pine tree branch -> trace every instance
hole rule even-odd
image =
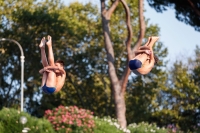
[[[194,4],[191,0],[187,0],[192,8],[199,17],[200,15],[200,11],[196,8]]]

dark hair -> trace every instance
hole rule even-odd
[[[154,54],[155,65],[156,64],[157,64],[159,60],[157,56]]]
[[[60,63],[64,68],[64,61],[60,60],[58,60],[54,63]]]

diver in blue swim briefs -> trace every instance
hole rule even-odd
[[[62,60],[58,60],[54,62],[54,58],[52,46],[52,41],[51,36],[48,35],[48,41],[45,40],[45,37],[43,37],[39,46],[41,50],[41,57],[43,68],[38,72],[43,75],[42,80],[42,84],[41,86],[44,93],[51,94],[55,92],[57,92],[61,90],[65,82],[66,74],[65,70],[64,69],[64,62]],[[48,62],[47,59],[45,51],[45,45],[49,46],[48,47]]]
[[[134,73],[137,75],[144,75],[149,73],[154,66],[158,61],[158,59],[156,55],[154,55],[153,50],[152,48],[154,44],[158,39],[158,37],[150,37],[149,36],[148,41],[145,45],[140,47],[135,53],[135,57],[131,60],[129,62],[129,67],[132,71]]]

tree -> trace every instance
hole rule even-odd
[[[164,0],[166,1],[160,0],[147,0],[150,6],[156,10],[158,12],[162,12],[167,10],[167,7],[175,9],[176,17],[178,20],[190,25],[197,31],[200,31],[200,6],[199,8],[200,1],[198,0]]]
[[[200,94],[199,92],[200,90],[198,82],[199,82],[199,76],[198,78],[199,73],[198,69],[199,69],[197,64],[199,64],[199,49],[196,49],[196,55],[195,57],[184,64],[182,61],[176,61],[173,66],[171,70],[169,77],[168,75],[168,80],[166,85],[168,89],[164,90],[162,93],[162,97],[160,101],[161,105],[160,107],[161,109],[155,112],[153,112],[152,119],[155,121],[157,121],[158,125],[163,126],[170,124],[173,124],[180,129],[185,132],[194,132],[198,126],[199,120],[199,107],[200,103],[199,98]]]
[[[143,0],[139,0],[138,5],[138,9],[139,15],[138,13],[139,27],[138,36],[136,36],[137,40],[135,44],[136,45],[132,45],[132,40],[133,42],[132,35],[133,37],[131,22],[132,22],[130,17],[136,14],[131,12],[130,13],[129,7],[126,2],[127,1],[121,0],[116,0],[112,2],[109,8],[107,8],[105,0],[101,0],[101,7],[102,25],[104,40],[107,57],[108,69],[108,71],[111,83],[111,87],[113,94],[115,103],[115,107],[116,115],[118,121],[121,126],[122,127],[126,127],[127,124],[125,114],[126,110],[125,101],[125,93],[127,85],[129,74],[130,76],[130,70],[128,66],[128,61],[134,57],[134,51],[142,44],[142,40],[145,36],[145,23],[143,15]],[[113,43],[114,43],[111,38],[110,22],[112,21],[111,17],[113,13],[116,9],[119,3],[121,3],[126,14],[126,23],[125,23],[127,27],[127,38],[126,38],[124,51],[121,52],[127,56],[125,57],[123,56],[126,61],[123,65],[126,66],[123,68],[124,70],[121,74],[117,73],[117,68],[115,65],[115,59],[118,57],[115,57],[115,51],[113,47]],[[120,23],[121,25],[121,20]]]

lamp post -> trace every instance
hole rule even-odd
[[[25,58],[22,47],[21,46],[18,42],[12,39],[2,38],[1,37],[0,41],[8,41],[13,42],[18,45],[19,48],[21,53],[20,59],[21,63],[21,111],[23,111],[23,101],[24,95],[23,97],[24,93],[23,89],[24,77],[24,63],[25,59],[24,61]]]

